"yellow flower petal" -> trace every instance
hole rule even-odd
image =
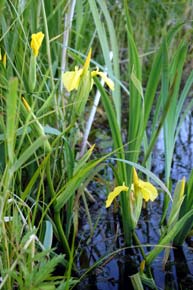
[[[37,57],[39,52],[39,50],[41,46],[44,36],[45,35],[41,32],[37,32],[39,33],[32,34],[31,39],[31,46],[34,56]]]
[[[154,201],[157,198],[158,194],[157,189],[149,182],[144,182],[143,180],[139,179],[136,171],[134,167],[133,170],[133,180],[134,190],[135,194],[137,194],[141,193],[143,197],[143,198],[146,202],[150,200],[150,201]]]
[[[158,194],[157,189],[149,182],[145,182],[141,180],[140,180],[139,184],[140,188],[141,193],[142,191],[143,198],[147,203],[150,199],[150,201],[154,201],[157,198]]]
[[[90,49],[85,61],[83,68],[78,70],[75,69],[75,71],[69,71],[63,74],[62,80],[63,78],[63,83],[65,87],[69,92],[75,89],[78,89],[78,87],[80,83],[81,75],[83,75],[87,78],[88,76],[90,79],[89,67],[91,58],[91,54],[92,50]],[[98,75],[101,77],[111,90],[114,90],[114,84],[112,80],[107,77],[105,73],[101,72],[97,69],[97,70],[91,72],[91,84],[90,89],[92,89],[93,81],[93,77]]]
[[[135,168],[133,166],[133,182],[134,186],[138,186],[139,180],[137,173]]]
[[[108,197],[106,201],[106,208],[110,207],[110,206],[115,198],[123,191],[128,191],[128,187],[123,184],[124,185],[115,187],[113,191],[109,193]]]
[[[92,49],[90,48],[89,52],[85,61],[84,66],[83,68],[84,72],[88,71],[90,63],[91,57]]]
[[[101,77],[111,90],[114,90],[114,83],[111,79],[106,76],[106,74],[97,70],[96,71],[92,71],[91,74],[92,77],[99,75]]]
[[[63,74],[62,78],[63,84],[67,91],[69,92],[75,89],[77,90],[80,82],[81,74],[82,76],[83,69],[79,69],[76,67],[75,66],[75,71],[70,71]]]

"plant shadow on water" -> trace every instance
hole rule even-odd
[[[78,245],[79,253],[77,261],[77,266],[80,276],[91,266],[107,254],[113,253],[105,259],[95,268],[84,277],[75,289],[78,290],[82,289],[89,290],[120,290],[133,289],[131,282],[130,276],[138,272],[140,263],[143,259],[137,248],[127,249],[124,248],[124,241],[119,218],[117,214],[113,215],[112,210],[107,211],[104,206],[106,197],[101,188],[95,188],[96,184],[92,184],[92,191],[97,193],[95,197],[97,201],[89,206],[94,230],[91,237],[91,230],[84,211],[81,213],[82,217],[79,234],[80,244]],[[171,249],[169,259],[164,266],[164,251],[155,259],[151,266],[153,276],[157,289],[185,289],[189,290],[193,289],[193,241],[190,239],[181,247]],[[176,144],[173,160],[172,173],[171,175],[174,183],[184,176],[188,179],[188,175],[192,169],[193,159],[193,114],[189,114],[182,125]],[[158,243],[160,235],[159,229],[159,225],[162,209],[163,195],[160,195],[158,199],[147,208],[143,210],[137,229],[137,233],[140,241],[146,253]],[[153,172],[162,178],[164,169],[163,140],[161,133],[160,137],[154,151],[152,158],[153,168]],[[145,286],[144,289],[151,289]]]

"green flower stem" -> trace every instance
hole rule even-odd
[[[115,112],[112,104],[109,98],[99,80],[95,77],[94,80],[97,87],[101,94],[101,99],[106,112],[109,123],[110,128],[111,128],[113,143],[114,143],[114,147],[117,151],[117,157],[122,159],[125,160],[125,156],[124,147],[122,141],[121,132],[118,125]],[[134,228],[134,222],[132,218],[132,209],[129,201],[130,199],[130,193],[128,192],[122,192],[120,196],[122,215],[123,228],[124,232],[125,239],[127,246],[131,246],[132,236],[132,232]],[[127,178],[127,173],[126,166],[122,162],[118,162],[117,165],[117,170],[119,173],[119,181],[118,179],[119,184],[123,184],[124,181],[128,186],[130,182],[132,181]]]
[[[138,238],[137,234],[134,232],[133,233],[133,237],[136,244],[137,245],[138,245],[141,252],[142,256],[144,259],[145,261],[146,257],[145,253]]]
[[[29,79],[28,84],[30,92],[33,92],[36,86],[36,79],[37,81],[36,74],[36,56],[32,55],[34,54],[32,52],[30,59],[29,75]]]
[[[128,192],[122,192],[120,196],[121,207],[122,211],[122,215],[123,229],[125,237],[125,241],[127,246],[131,246],[132,242],[132,237],[134,226],[133,227],[133,222],[132,218],[131,213],[132,210],[128,201],[129,200],[129,196]]]

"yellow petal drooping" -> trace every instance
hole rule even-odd
[[[92,49],[90,48],[89,52],[86,58],[83,69],[84,72],[88,71],[90,63],[91,57]]]
[[[146,202],[150,200],[150,201],[154,201],[157,198],[158,194],[157,189],[149,182],[144,182],[143,180],[139,179],[136,171],[134,167],[133,170],[133,180],[134,190],[135,194],[137,194],[141,193],[143,197],[143,198]]]
[[[115,187],[113,191],[109,193],[108,197],[106,201],[106,208],[110,207],[110,206],[115,198],[123,191],[128,191],[128,187],[123,184],[124,185]]]
[[[39,52],[39,50],[41,46],[44,36],[45,35],[41,32],[37,32],[39,33],[32,34],[31,39],[31,46],[34,56],[37,57]]]
[[[149,182],[145,182],[141,180],[140,179],[139,186],[142,193],[143,198],[147,203],[150,199],[150,201],[154,201],[157,198],[158,194],[157,189]]]
[[[82,75],[83,69],[79,69],[76,67],[75,66],[75,71],[69,71],[63,74],[62,77],[63,84],[67,91],[69,92],[75,89],[77,90],[79,86],[81,75]]]
[[[108,78],[104,72],[101,72],[97,70],[96,71],[92,71],[91,74],[92,77],[99,75],[101,77],[111,90],[114,90],[114,82],[109,78]]]

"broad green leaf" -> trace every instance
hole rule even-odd
[[[131,74],[131,79],[133,83],[141,97],[144,102],[143,90],[141,81],[138,79],[135,73],[134,69],[133,67]]]
[[[50,221],[46,220],[45,223],[45,233],[44,237],[43,244],[46,250],[49,249],[51,249],[53,240],[53,227]]]
[[[182,203],[184,199],[185,180],[186,179],[184,179],[180,181],[179,181],[176,186],[174,193],[172,206],[169,217],[168,222],[168,226],[170,227],[175,221],[176,223],[181,207]]]

